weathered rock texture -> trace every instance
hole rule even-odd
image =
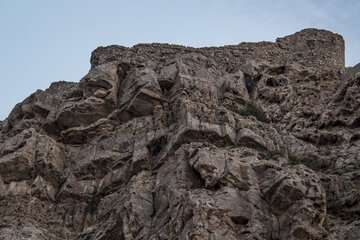
[[[234,46],[195,48],[163,44],[142,44],[129,48],[117,46],[100,47],[93,52],[91,59],[91,70],[79,83],[63,82],[54,83],[45,91],[39,90],[17,105],[6,120],[0,123],[0,239],[249,239],[360,239],[360,74],[357,68],[344,69],[344,42],[341,36],[324,30],[306,29],[275,42],[243,43]]]

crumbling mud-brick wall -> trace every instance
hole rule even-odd
[[[226,68],[230,71],[250,59],[256,59],[265,60],[273,64],[282,64],[297,63],[309,67],[313,67],[321,69],[328,69],[337,70],[342,73],[345,71],[344,42],[342,36],[325,30],[311,29],[304,29],[304,30],[282,38],[278,38],[275,42],[246,42],[235,45],[231,45],[220,47],[213,47],[195,48],[176,45],[155,43],[151,44],[139,44],[129,48],[114,45],[106,47],[99,47],[92,53],[91,62],[92,68],[103,63],[114,61],[126,62],[132,58],[132,63],[136,63],[136,56],[147,56],[151,58],[161,59],[165,61],[172,58],[177,54],[192,53],[200,53],[209,58],[213,59],[219,64]]]

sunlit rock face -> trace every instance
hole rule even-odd
[[[358,66],[344,69],[344,42],[341,36],[324,30],[306,29],[294,34],[278,39],[274,42],[246,43],[231,46],[204,48],[194,48],[164,44],[140,44],[130,48],[118,46],[99,47],[92,54],[90,71],[78,83],[55,82],[45,91],[39,90],[17,105],[6,120],[0,123],[0,239],[237,239],[358,239],[360,235],[358,214],[360,209],[360,70]]]

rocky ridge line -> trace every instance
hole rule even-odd
[[[360,208],[360,75],[358,66],[344,69],[344,42],[341,36],[324,30],[306,29],[273,42],[247,43],[225,47],[194,48],[165,44],[140,44],[130,48],[118,46],[100,47],[93,52],[91,58],[91,70],[78,83],[55,82],[45,91],[39,90],[17,105],[6,120],[0,123],[0,232],[0,238],[7,239],[249,239],[356,239],[360,237],[360,221],[358,216]]]

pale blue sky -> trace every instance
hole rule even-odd
[[[137,43],[165,42],[197,47],[236,44],[245,41],[275,41],[276,37],[280,37],[311,27],[327,29],[342,35],[346,42],[346,65],[351,66],[360,62],[360,0],[354,0],[217,0],[161,0],[116,1],[106,0],[0,0],[0,84],[0,120],[5,119],[16,103],[20,102],[37,89],[46,89],[51,82],[62,80],[71,81],[79,81],[88,71],[90,67],[89,61],[91,52],[98,46],[104,46],[114,44],[131,46]]]

